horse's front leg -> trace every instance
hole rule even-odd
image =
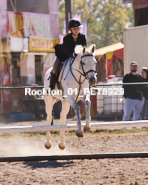
[[[62,110],[60,114],[60,117],[61,125],[64,125],[66,120],[66,117],[69,111],[70,106],[68,102],[64,101],[62,103]],[[62,151],[65,147],[65,145],[64,138],[65,138],[64,135],[65,131],[63,130],[61,131],[60,132],[60,138],[59,147]]]
[[[54,98],[51,96],[44,96],[45,104],[46,108],[47,118],[48,125],[51,125],[52,117],[52,110],[54,102]],[[46,149],[50,149],[51,147],[51,140],[50,142],[51,138],[51,135],[50,131],[47,131],[47,134],[46,139],[47,139],[45,143],[45,145]]]
[[[73,107],[77,117],[77,124],[78,130],[77,128],[76,135],[79,137],[83,137],[83,133],[81,127],[80,111],[80,107],[79,106],[75,101],[73,97],[73,96],[66,95],[68,96],[64,99]]]
[[[90,109],[91,103],[90,98],[90,94],[89,93],[85,95],[83,100],[86,108],[86,125],[84,127],[84,132],[90,132],[90,120],[91,122]]]

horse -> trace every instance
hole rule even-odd
[[[83,134],[81,126],[80,112],[80,108],[77,103],[80,99],[84,102],[86,109],[86,124],[84,127],[84,132],[90,132],[90,122],[91,118],[90,113],[90,104],[91,106],[90,97],[90,92],[89,90],[90,86],[94,86],[96,81],[96,75],[95,77],[96,67],[96,60],[93,54],[95,50],[95,44],[93,44],[87,48],[80,45],[76,46],[75,49],[75,53],[78,55],[74,58],[68,58],[64,63],[64,65],[60,73],[58,80],[60,83],[62,90],[62,95],[60,94],[52,93],[52,95],[45,95],[44,97],[45,105],[47,116],[47,121],[50,126],[52,119],[52,109],[54,104],[57,99],[62,101],[62,110],[60,114],[60,119],[62,126],[66,121],[66,117],[69,111],[70,105],[73,107],[77,117],[77,128],[76,135],[79,137],[83,137]],[[49,89],[50,75],[52,68],[49,68],[45,74],[44,81],[44,87],[46,90]],[[62,151],[65,147],[64,136],[64,131],[60,131],[60,138],[59,147]],[[51,140],[50,142],[51,136],[50,131],[47,131],[45,146],[48,150],[51,146]],[[58,86],[56,83],[55,88],[55,90],[58,90]]]

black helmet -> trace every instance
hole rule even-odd
[[[77,18],[73,18],[69,21],[68,26],[69,29],[73,27],[81,27],[81,23],[80,22]]]

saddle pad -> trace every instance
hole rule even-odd
[[[63,76],[64,70],[68,62],[71,58],[68,58],[67,61],[66,59],[64,63],[61,71],[58,79],[58,82],[60,82]]]
[[[45,74],[44,83],[44,87],[48,89],[50,85],[51,72],[53,68],[52,66],[51,68],[49,68]]]

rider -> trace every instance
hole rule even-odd
[[[74,18],[70,20],[68,24],[68,29],[72,32],[65,35],[65,37],[63,39],[63,44],[59,44],[55,46],[55,53],[57,57],[53,66],[52,73],[51,71],[50,86],[51,90],[53,90],[55,86],[55,84],[57,80],[57,75],[59,67],[61,62],[64,62],[67,58],[71,57],[75,57],[74,49],[76,45],[79,45],[86,46],[86,39],[84,34],[80,33],[80,27],[82,27],[82,26],[79,20],[75,18]]]

